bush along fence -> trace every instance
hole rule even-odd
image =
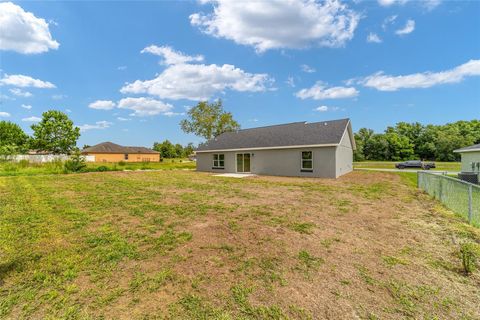
[[[419,171],[417,174],[417,184],[418,188],[422,189],[430,195],[442,202],[449,209],[467,219],[469,223],[477,227],[480,227],[480,186],[475,185],[470,183],[443,175]]]

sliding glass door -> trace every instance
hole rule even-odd
[[[236,155],[237,167],[237,172],[242,173],[247,173],[251,172],[251,154],[249,153],[241,153]]]

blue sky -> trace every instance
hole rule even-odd
[[[111,1],[63,2],[21,1],[0,3],[0,119],[18,123],[30,134],[29,126],[48,109],[64,110],[82,130],[79,146],[107,141],[128,145],[151,146],[153,142],[169,139],[175,143],[202,142],[201,138],[184,134],[178,124],[188,109],[202,99],[223,99],[226,110],[232,112],[243,128],[298,121],[317,121],[350,117],[355,131],[364,126],[379,131],[400,121],[441,124],[454,121],[480,119],[480,2],[391,0],[346,2],[330,1],[231,2],[220,1],[144,2]]]

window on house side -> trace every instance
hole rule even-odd
[[[302,151],[301,156],[301,170],[309,170],[309,171],[313,170],[313,155],[312,151]]]
[[[224,158],[225,158],[224,154],[213,154],[213,167],[216,168],[224,168]]]

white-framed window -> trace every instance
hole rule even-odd
[[[223,154],[213,154],[213,168],[219,168],[223,169],[225,166],[225,155]]]
[[[308,171],[313,171],[313,152],[311,151],[302,151],[301,154],[301,170]]]

